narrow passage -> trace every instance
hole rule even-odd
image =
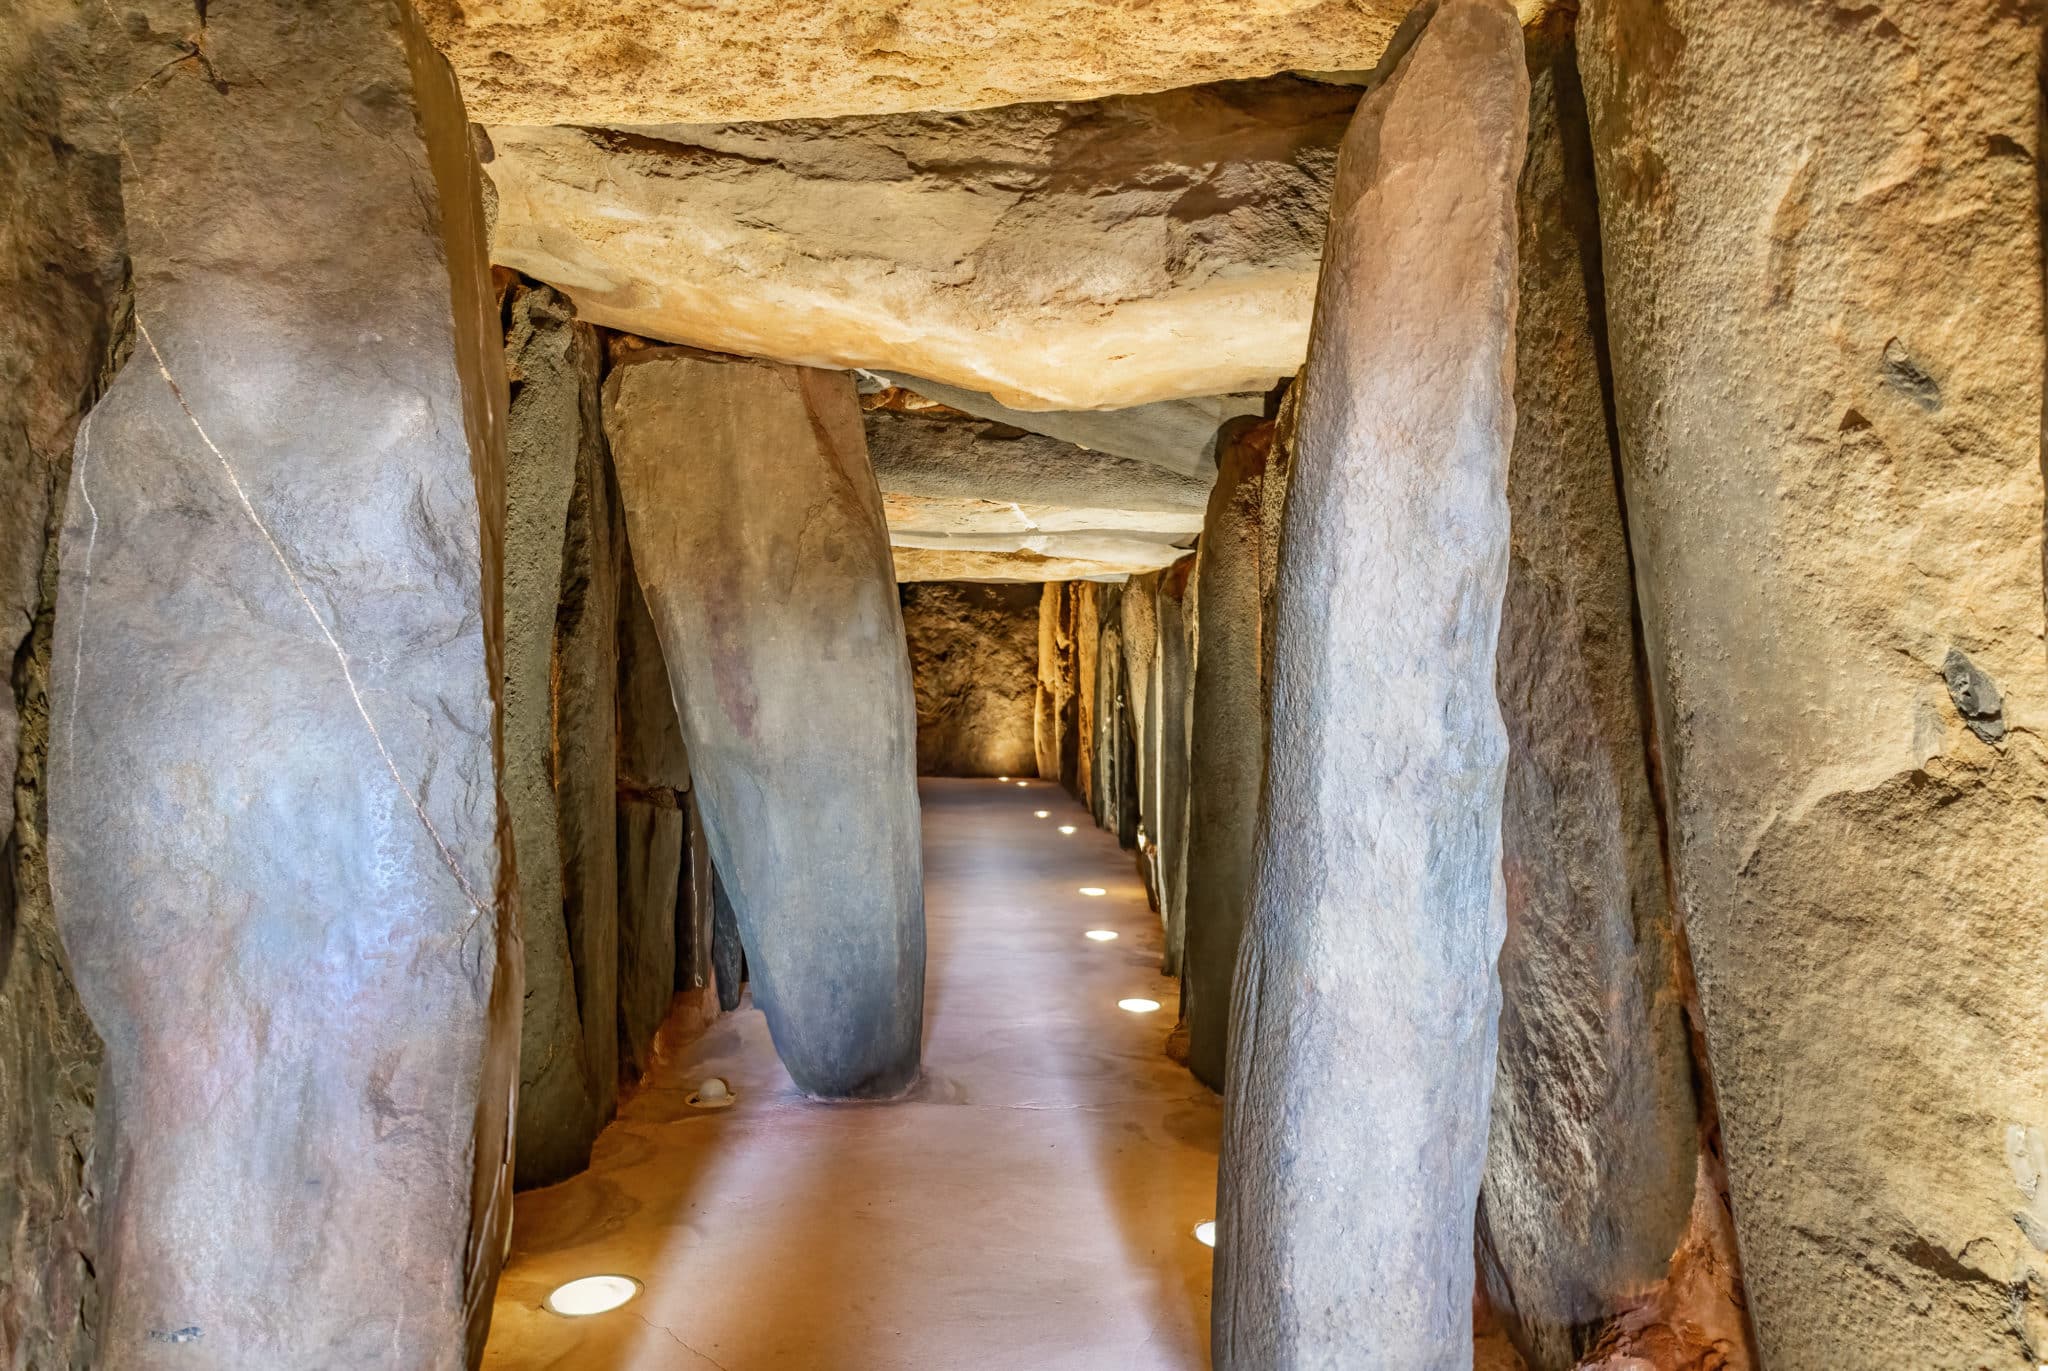
[[[1163,1055],[1177,1007],[1177,984],[1158,975],[1161,936],[1131,859],[1053,782],[922,780],[928,932],[926,1077],[908,1102],[822,1105],[803,1100],[774,1056],[762,1015],[748,1004],[666,1058],[599,1141],[590,1171],[562,1185],[521,1195],[485,1363],[486,1371],[951,1371],[981,1367],[1041,1371],[1196,1371],[1206,1365],[1210,1253],[1192,1234],[1213,1209],[1220,1102]],[[642,1294],[614,1313],[570,1320],[545,1311],[542,1300],[564,1281],[606,1272],[642,1281]],[[710,1075],[729,1081],[738,1103],[720,1112],[691,1108],[686,1099]],[[1119,1009],[1130,997],[1159,1002],[1153,1014]]]

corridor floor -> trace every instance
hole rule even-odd
[[[925,1080],[907,1102],[828,1106],[804,1101],[776,1062],[761,1014],[744,1005],[664,1062],[599,1141],[592,1169],[567,1183],[522,1195],[484,1367],[490,1371],[907,1371],[1194,1371],[1206,1365],[1210,1252],[1191,1232],[1212,1215],[1220,1102],[1162,1054],[1175,1014],[1178,987],[1158,974],[1160,935],[1130,857],[1052,782],[922,781],[928,935]],[[576,1276],[624,1273],[645,1284],[638,1299],[609,1314],[570,1320],[542,1309],[547,1292]],[[738,1103],[717,1113],[685,1105],[697,1082],[714,1074],[731,1082]],[[1159,1012],[1133,1015],[1116,1007],[1127,996],[1158,1000]],[[1089,929],[1115,930],[1115,941],[1086,940]]]

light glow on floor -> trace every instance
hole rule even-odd
[[[1107,894],[1106,888],[1094,886],[1084,886],[1077,889],[1081,895],[1092,897],[1101,897]]]
[[[1216,1223],[1212,1219],[1197,1224],[1193,1230],[1194,1237],[1205,1246],[1212,1248],[1216,1247]]]
[[[1074,825],[1061,825],[1058,831],[1069,836],[1077,831]]]
[[[1044,819],[1050,817],[1050,811],[1045,810],[1034,811],[1034,816],[1040,819]]]
[[[1160,1002],[1147,998],[1134,997],[1118,1000],[1118,1007],[1128,1012],[1141,1014],[1155,1012],[1161,1008]]]
[[[1100,942],[1115,941],[1119,936],[1116,931],[1101,929],[1088,930],[1084,935],[1089,940]]]
[[[604,1313],[619,1308],[635,1297],[640,1289],[639,1283],[628,1277],[617,1275],[596,1275],[571,1281],[555,1289],[545,1300],[545,1307],[552,1312],[565,1317],[582,1317]]]
[[[1020,780],[1014,783],[1020,788],[1027,788],[1028,783]]]
[[[1006,783],[1008,783],[1011,779],[1008,775],[999,776],[999,781]]]

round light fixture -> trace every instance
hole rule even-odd
[[[544,1303],[549,1311],[565,1317],[582,1317],[605,1313],[623,1306],[639,1293],[640,1283],[626,1276],[608,1274],[585,1277],[565,1283],[548,1295]]]
[[[1050,814],[1049,810],[1039,810],[1034,812],[1034,817],[1041,819],[1049,818]]]
[[[1155,1012],[1162,1007],[1158,1001],[1141,997],[1120,999],[1117,1003],[1119,1008],[1128,1012],[1141,1014]]]
[[[1020,788],[1027,788],[1028,783],[1020,780],[1014,783]]]
[[[1089,940],[1100,942],[1115,941],[1119,936],[1116,931],[1103,929],[1088,930],[1084,935]]]
[[[1078,888],[1080,894],[1091,897],[1099,897],[1106,896],[1107,892],[1105,888],[1094,886],[1086,886]]]
[[[1058,831],[1064,834],[1071,835],[1077,831],[1074,825],[1061,825]]]
[[[1011,778],[1007,775],[999,776],[999,781],[1006,783],[1010,781]]]
[[[1205,1246],[1212,1248],[1216,1247],[1216,1223],[1212,1219],[1197,1224],[1193,1230],[1194,1237]]]
[[[693,1108],[711,1110],[727,1108],[734,1104],[735,1098],[727,1082],[717,1077],[710,1077],[702,1081],[696,1090],[686,1097],[685,1104]]]

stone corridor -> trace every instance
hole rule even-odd
[[[981,1367],[1042,1371],[1191,1371],[1206,1365],[1210,1253],[1192,1234],[1213,1213],[1220,1102],[1161,1051],[1176,1016],[1177,984],[1159,975],[1160,933],[1131,860],[1056,783],[926,778],[921,784],[929,936],[923,1081],[908,1104],[810,1104],[798,1095],[751,1003],[667,1054],[598,1142],[591,1170],[559,1186],[521,1194],[484,1365],[488,1371],[770,1371],[899,1371]],[[541,1302],[560,1283],[605,1272],[642,1281],[642,1294],[617,1312],[570,1320],[545,1311]],[[737,1104],[715,1113],[685,1103],[708,1076],[729,1081]],[[1134,1015],[1116,1006],[1130,996],[1157,1000],[1159,1011]]]

